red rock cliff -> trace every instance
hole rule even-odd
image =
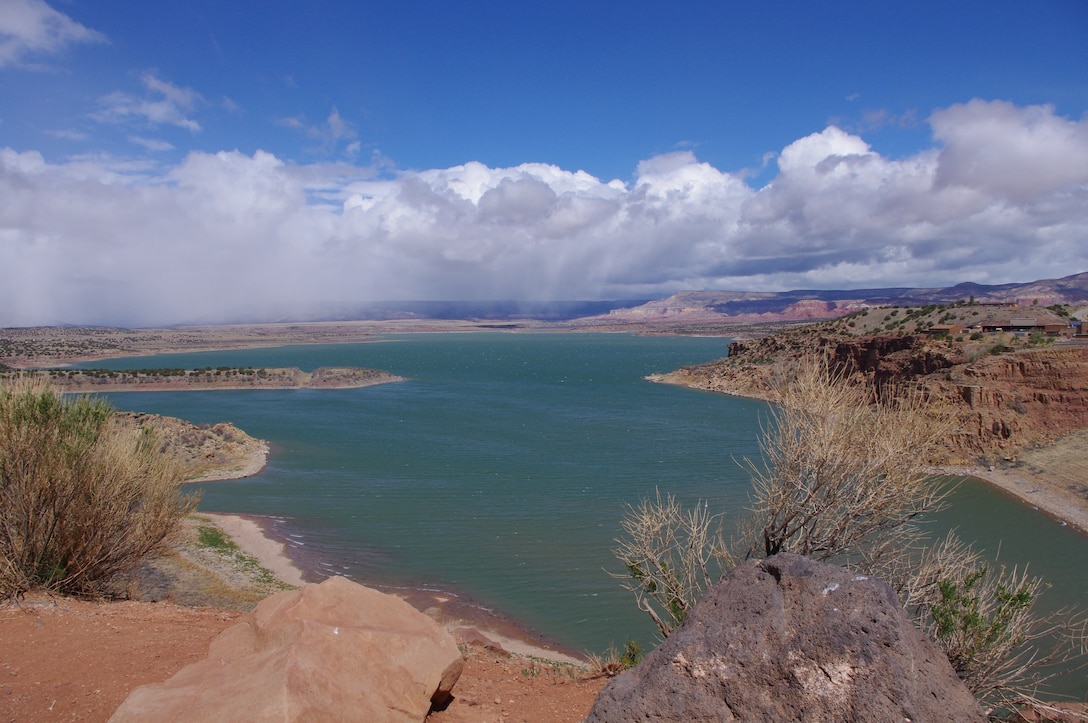
[[[695,367],[687,367],[656,379],[713,391],[773,400],[775,384],[789,377],[792,364],[805,355],[825,353],[835,369],[872,380],[879,393],[892,393],[901,388],[922,386],[933,399],[950,403],[960,420],[959,430],[946,444],[946,458],[934,462],[958,464],[974,463],[996,457],[1012,459],[1022,449],[1044,444],[1075,430],[1088,427],[1088,345],[1058,346],[985,354],[972,359],[964,348],[916,335],[852,337],[829,334],[786,334],[730,344],[730,358]]]

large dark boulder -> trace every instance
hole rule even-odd
[[[697,605],[687,620],[635,668],[613,679],[601,692],[587,720],[597,723],[619,721],[836,721],[944,721],[958,723],[986,720],[982,710],[955,674],[943,653],[913,624],[886,583],[788,553],[738,566]]]

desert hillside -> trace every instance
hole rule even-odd
[[[1088,426],[1088,345],[1068,334],[1004,331],[1009,319],[1030,318],[1039,328],[1068,327],[1068,316],[1048,308],[1028,312],[1022,307],[962,304],[953,306],[891,307],[863,311],[832,321],[730,344],[728,358],[659,375],[653,379],[714,391],[773,400],[775,385],[789,377],[792,366],[806,356],[827,356],[835,370],[872,381],[879,393],[894,393],[904,389],[925,389],[931,398],[953,406],[960,421],[958,434],[946,441],[944,463],[959,464],[1015,458],[1020,452],[1054,442],[1065,435]]]

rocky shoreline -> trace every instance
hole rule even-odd
[[[177,418],[139,412],[116,412],[117,422],[132,429],[149,428],[161,437],[164,451],[174,457],[183,469],[185,483],[192,483],[245,478],[259,473],[266,465],[270,447],[266,441],[252,437],[229,422],[197,425]]]

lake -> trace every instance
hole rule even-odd
[[[646,382],[643,376],[726,356],[727,338],[645,337],[622,334],[475,333],[386,336],[372,343],[268,348],[123,359],[83,365],[108,368],[239,366],[360,366],[386,369],[409,381],[353,390],[317,390],[114,393],[108,399],[120,408],[177,416],[196,423],[228,421],[272,444],[268,468],[251,479],[204,484],[201,510],[283,517],[279,530],[308,568],[371,582],[448,591],[505,614],[568,648],[600,652],[633,638],[651,648],[655,629],[607,571],[619,571],[611,552],[624,508],[659,489],[689,503],[705,499],[714,510],[741,511],[747,502],[747,476],[736,461],[758,455],[759,422],[768,409],[762,402]],[[940,528],[955,527],[1008,564],[1024,564],[1053,583],[1046,604],[1088,603],[1088,539],[979,482],[968,481],[955,493],[952,508],[936,517]]]

